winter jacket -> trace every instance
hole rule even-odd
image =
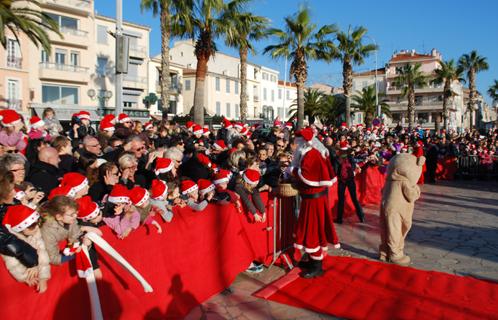
[[[22,263],[25,267],[30,268],[38,265],[38,255],[36,250],[24,241],[18,238],[7,230],[7,228],[0,224],[0,254],[3,256],[9,256],[18,260]]]
[[[47,252],[45,246],[40,230],[38,229],[34,235],[27,237],[20,233],[13,233],[17,238],[23,240],[31,246],[36,249],[38,257],[38,268],[39,274],[38,279],[50,279],[50,272],[49,257]],[[27,276],[27,272],[28,268],[21,262],[16,258],[11,256],[1,255],[9,272],[17,281],[22,282],[26,282]]]
[[[259,192],[255,187],[251,194],[241,183],[237,183],[235,187],[235,191],[240,197],[244,205],[250,213],[254,215],[259,212],[263,214],[265,211],[265,205],[264,205]],[[248,197],[252,195],[252,198]]]
[[[51,190],[57,187],[62,176],[58,168],[50,164],[38,161],[33,164],[28,177],[26,180],[32,183],[35,187],[40,188],[44,192],[47,197]]]
[[[123,216],[119,215],[111,217],[104,217],[103,220],[107,226],[108,226],[114,231],[115,231],[118,236],[122,236],[129,227],[133,230],[138,228],[140,224],[140,213],[136,210],[129,216]]]
[[[64,240],[68,240],[68,244],[72,244],[78,241],[81,234],[80,228],[77,223],[70,225],[65,225],[55,219],[49,216],[42,226],[41,231],[44,242],[45,240],[46,249],[50,259],[50,263],[55,265],[61,264],[61,256],[59,248],[59,242]]]

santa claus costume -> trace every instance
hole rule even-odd
[[[328,200],[328,187],[332,186],[336,180],[334,171],[331,165],[328,151],[325,147],[315,136],[311,128],[306,128],[296,132],[296,142],[298,146],[294,154],[292,166],[292,171],[298,182],[298,187],[301,198],[300,212],[295,232],[295,248],[302,250],[308,254],[311,259],[306,263],[301,263],[304,269],[300,276],[306,278],[311,278],[323,275],[322,262],[328,243],[338,243],[337,235],[334,228],[332,216]]]

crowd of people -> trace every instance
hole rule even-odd
[[[359,221],[364,222],[365,216],[355,194],[354,175],[369,166],[384,167],[395,154],[407,152],[427,156],[427,181],[435,182],[435,161],[446,156],[473,155],[479,156],[485,164],[495,165],[493,156],[498,150],[497,130],[491,130],[484,136],[472,130],[459,134],[451,130],[438,134],[418,128],[408,131],[402,127],[388,128],[381,124],[367,128],[360,126],[309,126],[306,132],[294,131],[294,123],[277,121],[271,126],[252,126],[224,119],[220,129],[209,129],[189,121],[183,126],[166,120],[143,123],[133,120],[126,114],[104,116],[96,125],[90,122],[90,112],[81,111],[73,115],[69,130],[64,131],[53,110],[47,107],[41,118],[34,116],[27,123],[13,110],[0,110],[0,253],[10,274],[17,280],[44,292],[47,288],[50,275],[50,266],[69,262],[86,245],[95,277],[102,278],[97,251],[85,233],[92,232],[101,235],[100,226],[107,225],[121,239],[128,237],[133,231],[145,225],[161,233],[161,224],[174,220],[174,207],[186,207],[201,212],[211,203],[224,206],[234,206],[239,213],[245,210],[254,223],[266,222],[267,214],[260,192],[275,192],[280,184],[294,182],[297,175],[306,180],[297,169],[296,154],[299,145],[294,136],[305,137],[325,152],[331,168],[329,173],[335,175],[339,183],[339,205],[336,223],[342,223],[345,189],[350,191]],[[255,260],[246,271],[255,273],[263,270],[262,265]],[[62,240],[68,243],[62,252],[58,246]]]

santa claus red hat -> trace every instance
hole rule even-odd
[[[349,145],[347,141],[345,140],[343,141],[341,141],[340,144],[340,150],[347,150],[349,149]]]
[[[166,173],[172,170],[174,166],[174,162],[171,159],[167,158],[158,158],[156,160],[156,164],[155,169],[154,171],[156,175],[163,174],[161,173]]]
[[[5,127],[10,127],[15,125],[19,123],[21,123],[21,118],[19,114],[14,110],[8,109],[4,109],[6,110],[0,110],[0,118],[1,124]]]
[[[213,143],[213,147],[217,150],[226,150],[227,148],[226,144],[225,144],[224,140],[223,140],[219,139],[221,140],[216,140],[214,144]]]
[[[65,186],[60,186],[55,188],[51,190],[48,196],[48,200],[50,200],[57,196],[61,196],[74,197],[76,194],[71,187],[72,186],[67,185]]]
[[[290,130],[294,127],[293,126],[292,122],[286,122],[285,127]]]
[[[85,196],[75,201],[78,203],[78,219],[80,219],[84,221],[89,221],[95,218],[99,215],[100,211],[100,208],[99,208],[97,203],[92,201],[91,197],[89,196]]]
[[[111,203],[118,204],[122,203],[126,203],[126,204],[130,203],[130,193],[129,191],[124,185],[120,184],[115,184],[107,200]]]
[[[212,164],[210,160],[206,155],[202,153],[198,153],[197,156],[198,161],[205,166],[210,167],[212,166]]]
[[[192,131],[192,129],[195,124],[193,121],[187,121],[186,124],[186,128],[190,131]]]
[[[35,129],[40,128],[45,125],[45,122],[43,120],[36,116],[32,116],[30,119],[30,126]]]
[[[26,206],[22,205],[14,205],[8,207],[2,223],[10,230],[16,232],[20,232],[37,222],[40,217],[38,212]]]
[[[181,182],[181,186],[180,187],[182,195],[186,195],[199,189],[198,188],[197,184],[193,181],[191,180],[185,180]]]
[[[202,195],[203,195],[215,189],[215,186],[210,180],[206,179],[200,179],[198,180],[199,194]]]
[[[245,182],[251,185],[257,185],[259,182],[260,178],[260,174],[257,170],[251,169],[246,169],[243,174],[243,178]]]
[[[77,114],[77,116],[79,119],[83,119],[90,120],[90,112],[83,110],[81,111]]]
[[[196,124],[192,127],[192,131],[194,135],[202,135],[203,133],[204,132],[202,127]]]
[[[346,128],[347,127],[347,123],[346,122],[342,122],[341,124],[341,128]]]
[[[131,118],[125,113],[120,113],[118,116],[118,122],[120,123],[131,122]]]
[[[226,118],[223,118],[223,124],[224,128],[228,129],[233,127],[232,122]]]
[[[313,130],[309,127],[306,127],[306,128],[296,131],[295,135],[298,137],[302,137],[304,140],[308,142],[312,140],[314,135],[314,134]]]
[[[149,192],[144,188],[136,186],[130,190],[130,199],[133,204],[134,205],[138,207],[143,206],[149,199]]]
[[[154,179],[152,182],[150,191],[150,195],[152,199],[157,200],[165,200],[168,192],[168,188],[166,183],[163,181],[158,179]]]
[[[61,186],[69,186],[75,194],[82,190],[84,188],[89,184],[88,180],[86,177],[79,173],[73,172],[69,172],[64,175],[61,181]]]
[[[103,119],[100,123],[100,125],[99,126],[101,131],[107,131],[111,132],[115,130],[115,127],[113,123],[109,120]]]
[[[214,176],[213,184],[218,185],[224,183],[228,183],[230,179],[231,173],[230,171],[224,169],[220,169]]]
[[[144,129],[146,130],[150,130],[153,129],[153,124],[150,120],[148,123],[147,121],[144,125]]]

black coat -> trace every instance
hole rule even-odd
[[[210,179],[210,174],[211,176],[210,170],[200,163],[194,153],[194,155],[191,158],[184,162],[180,167],[180,176],[185,176],[196,182],[200,179]]]
[[[27,181],[31,182],[36,187],[41,189],[45,193],[45,197],[47,197],[51,190],[55,188],[59,185],[60,180],[62,176],[61,171],[56,167],[50,164],[40,161],[36,161],[32,167],[29,175]]]
[[[96,202],[100,203],[103,199],[105,195],[110,193],[113,187],[112,185],[107,185],[102,181],[98,181],[92,185],[89,189],[88,193],[94,202]]]

